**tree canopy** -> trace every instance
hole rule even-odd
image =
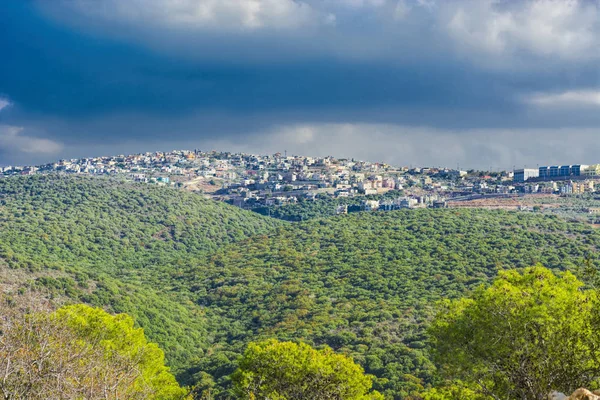
[[[0,367],[2,374],[0,381],[0,394],[6,399],[55,398],[116,399],[140,399],[172,400],[183,399],[188,391],[180,387],[174,377],[164,365],[164,354],[157,345],[147,341],[142,330],[134,327],[131,317],[124,315],[110,315],[102,310],[83,305],[67,306],[51,313],[51,304],[41,297],[18,296],[14,297],[1,296],[0,302]]]
[[[377,392],[369,392],[372,385],[372,377],[364,374],[364,369],[344,355],[334,353],[332,349],[327,347],[321,350],[317,350],[304,343],[282,342],[271,340],[264,342],[250,343],[239,363],[239,367],[232,377],[237,394],[241,399],[262,400],[272,399],[283,400],[300,400],[304,399],[325,400],[379,400],[384,398]]]
[[[148,342],[142,328],[135,328],[133,319],[127,314],[112,315],[99,308],[95,308],[81,304],[62,307],[55,312],[52,317],[55,321],[74,332],[80,345],[100,349],[106,359],[125,363],[132,371],[136,371],[135,376],[123,395],[143,393],[146,399],[166,400],[179,399],[185,396],[186,391],[179,386],[175,378],[164,364],[164,354],[157,344]]]
[[[472,297],[453,301],[446,300],[442,309],[434,319],[429,329],[434,342],[434,354],[443,374],[450,378],[457,378],[477,385],[479,392],[495,399],[545,400],[552,391],[570,393],[580,387],[592,387],[600,375],[600,337],[598,330],[599,303],[596,290],[583,290],[583,283],[577,280],[573,274],[566,272],[557,275],[545,268],[537,266],[525,269],[522,274],[517,271],[503,271],[489,288],[482,287],[476,290]]]

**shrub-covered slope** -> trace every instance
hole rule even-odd
[[[529,266],[539,262],[553,269],[597,265],[600,234],[589,225],[536,214],[475,210],[411,210],[382,213],[360,213],[293,224],[285,223],[169,188],[120,183],[113,180],[50,176],[0,179],[0,286],[28,285],[115,311],[130,313],[152,341],[159,343],[182,383],[198,383],[218,398],[227,398],[228,375],[235,370],[236,361],[248,342],[274,336],[282,340],[302,339],[314,345],[327,344],[354,357],[369,373],[376,375],[375,388],[390,398],[400,399],[434,380],[434,371],[428,355],[425,328],[432,315],[433,302],[443,297],[457,298],[495,276],[499,269]]]
[[[63,261],[70,258],[73,264],[112,272],[124,269],[141,269],[164,266],[175,262],[182,257],[212,250],[223,244],[268,231],[280,222],[221,203],[212,201],[178,190],[138,184],[119,183],[113,180],[54,176],[34,176],[0,180],[0,240],[4,257],[8,259],[11,266],[25,266],[39,264],[51,265],[55,260]],[[13,253],[28,255],[13,260]]]
[[[129,312],[152,339],[161,343],[171,364],[178,369],[198,357],[207,340],[205,317],[201,309],[172,289],[171,283],[184,266],[198,263],[204,254],[224,244],[269,231],[281,222],[178,190],[137,184],[122,183],[109,179],[55,176],[35,176],[0,179],[0,286],[26,284],[56,293],[65,294],[72,299],[111,308],[116,312]]]
[[[456,298],[494,277],[501,268],[526,267],[540,262],[551,268],[573,268],[577,265],[596,263],[600,234],[587,224],[567,222],[555,217],[521,213],[445,209],[441,210],[412,210],[382,213],[362,213],[282,227],[273,235],[257,237],[225,247],[213,254],[208,262],[191,271],[185,280],[199,305],[203,305],[219,325],[215,342],[234,344],[261,337],[302,338],[314,344],[328,344],[338,351],[349,353],[379,379],[374,387],[391,397],[402,398],[422,384],[431,383],[433,368],[427,354],[424,328],[430,318],[434,302],[445,297]],[[210,357],[204,357],[198,369],[211,370]]]

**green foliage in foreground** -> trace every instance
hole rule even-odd
[[[142,329],[134,327],[132,318],[124,314],[113,316],[102,310],[83,305],[67,306],[52,312],[52,305],[43,296],[28,294],[11,296],[0,295],[0,368],[2,375],[0,382],[0,393],[4,399],[87,399],[91,400],[128,399],[181,400],[187,396],[188,390],[180,387],[164,363],[164,354],[156,344],[147,341]]]
[[[416,397],[422,400],[491,400],[489,396],[481,394],[476,385],[471,384],[470,387],[461,381],[451,381],[440,385],[440,387],[431,388],[424,393]]]
[[[263,400],[269,399],[290,400],[314,399],[349,400],[380,400],[384,397],[376,392],[369,393],[372,385],[372,378],[364,373],[363,369],[346,356],[334,353],[330,348],[316,350],[304,343],[282,342],[270,340],[259,343],[250,343],[239,363],[239,367],[232,377],[235,389],[240,399]]]
[[[600,305],[597,292],[593,290],[582,290],[583,284],[568,272],[556,276],[552,271],[539,266],[526,269],[522,274],[516,271],[502,271],[491,287],[477,289],[471,298],[445,302],[444,306],[433,321],[429,330],[433,338],[436,359],[441,364],[441,372],[450,378],[463,380],[478,388],[479,393],[495,399],[505,399],[544,400],[553,391],[569,393],[580,387],[592,388],[600,375],[600,334],[597,329],[600,321]]]
[[[134,368],[138,371],[139,375],[131,385],[130,391],[134,394],[148,392],[147,399],[166,400],[182,399],[186,394],[186,390],[179,387],[175,378],[164,364],[164,353],[156,344],[148,342],[142,328],[135,328],[133,319],[128,314],[111,315],[101,309],[80,304],[62,307],[54,313],[53,317],[62,324],[75,332],[77,338],[83,344],[100,348],[105,357],[122,357],[128,360],[132,360]]]

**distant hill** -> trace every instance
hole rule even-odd
[[[48,176],[0,179],[0,286],[6,291],[32,287],[58,296],[132,314],[151,340],[160,343],[181,382],[209,389],[216,398],[227,399],[228,377],[247,343],[263,338],[302,339],[314,345],[326,344],[353,357],[377,378],[374,388],[397,400],[435,381],[435,370],[428,357],[425,330],[437,299],[459,297],[480,284],[487,284],[500,268],[522,268],[539,262],[551,268],[560,269],[599,265],[600,232],[589,225],[538,214],[479,210],[411,210],[377,213],[359,213],[290,224],[170,188],[119,182],[112,179]]]

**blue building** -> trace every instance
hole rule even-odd
[[[584,171],[589,167],[586,165],[575,164],[577,165],[548,166],[543,166],[538,168],[538,174],[539,178],[544,180],[551,179],[561,179],[571,177],[584,175]]]

